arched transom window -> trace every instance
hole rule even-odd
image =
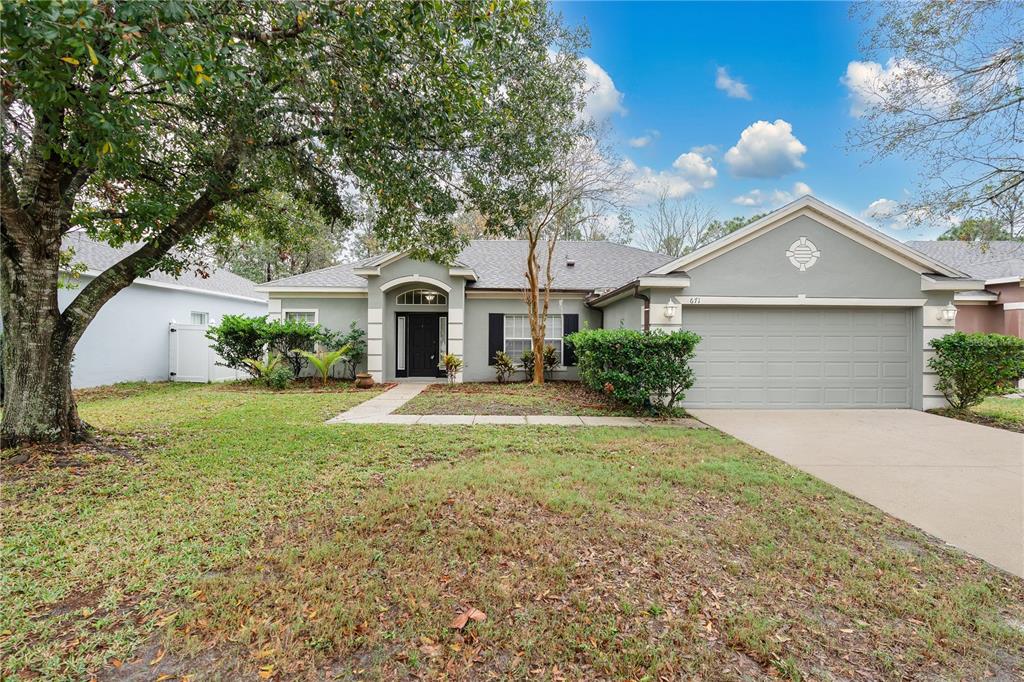
[[[414,305],[428,305],[447,304],[447,298],[445,294],[427,289],[414,289],[402,293],[398,295],[396,300],[397,304]]]

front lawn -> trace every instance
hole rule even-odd
[[[579,382],[561,381],[550,381],[540,386],[525,382],[500,384],[491,382],[452,384],[431,384],[424,391],[397,410],[396,414],[425,415],[430,414],[527,415],[606,416],[635,416],[632,410],[584,387]]]
[[[993,674],[1007,680],[1024,674],[1024,583],[943,545],[847,495],[714,430],[515,427],[325,426],[322,422],[372,393],[238,391],[219,386],[165,384],[83,400],[81,414],[106,434],[99,447],[66,453],[35,453],[25,465],[4,465],[0,599],[0,677],[59,679],[446,679],[756,679],[978,679]],[[456,631],[451,620],[472,606],[487,616]]]
[[[948,408],[944,409],[930,410],[937,414],[994,427],[1024,433],[1024,399],[1016,399],[997,397],[991,397],[966,412],[958,412]]]

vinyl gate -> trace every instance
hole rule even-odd
[[[242,374],[236,370],[216,364],[221,359],[209,346],[209,341],[205,336],[208,325],[201,325],[170,323],[169,328],[169,377],[171,381],[204,383],[242,378]]]

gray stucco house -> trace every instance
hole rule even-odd
[[[138,279],[103,306],[76,346],[72,371],[72,385],[76,388],[102,385],[125,381],[168,381],[171,353],[169,328],[172,322],[195,328],[195,338],[202,338],[199,328],[218,321],[225,314],[264,315],[267,308],[266,294],[255,290],[253,282],[223,269],[218,269],[205,276],[186,271],[178,278],[159,271]],[[137,246],[113,247],[105,243],[94,241],[79,233],[74,233],[65,238],[63,246],[74,250],[73,263],[82,263],[86,269],[70,289],[58,290],[58,306],[63,310],[94,277],[126,256]]]
[[[805,196],[724,238],[678,259],[606,242],[559,242],[555,252],[556,263],[548,337],[562,352],[563,364],[555,378],[575,378],[574,357],[562,337],[580,328],[689,329],[702,336],[694,364],[697,380],[683,404],[692,407],[898,407],[924,409],[944,404],[926,367],[928,340],[952,331],[955,315],[952,303],[955,292],[982,289],[983,283],[906,246],[811,196]],[[494,380],[490,359],[501,348],[516,357],[529,345],[523,290],[526,246],[522,241],[472,241],[452,265],[417,261],[397,252],[267,283],[257,288],[269,294],[270,317],[304,319],[342,330],[353,320],[368,333],[367,369],[379,381],[438,374],[438,359],[445,351],[464,357],[462,381]]]

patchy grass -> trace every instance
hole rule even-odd
[[[997,397],[991,397],[967,411],[958,411],[947,408],[931,410],[929,411],[940,415],[980,424],[1017,432],[1024,433],[1024,399],[1016,399]]]
[[[101,453],[83,456],[82,466],[53,467],[45,453],[4,471],[0,651],[0,675],[55,679],[239,678],[471,678],[618,679],[783,677],[789,679],[976,678],[1024,674],[1024,633],[1013,625],[1024,620],[1024,582],[938,544],[901,522],[714,430],[503,427],[445,428],[357,425],[326,427],[320,422],[371,394],[359,392],[237,392],[213,385],[151,385],[133,396],[83,401],[85,418],[123,444],[138,441],[141,464]],[[471,605],[485,612],[487,619],[453,631],[450,620]]]
[[[613,415],[635,416],[630,409],[584,387],[579,382],[561,381],[552,381],[540,386],[525,382],[500,384],[491,382],[452,384],[431,384],[424,391],[397,410],[395,414],[411,414],[415,415],[436,414],[526,415],[605,416]]]

